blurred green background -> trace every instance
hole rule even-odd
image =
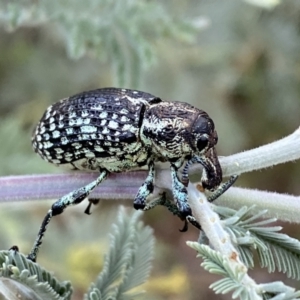
[[[268,8],[237,0],[173,1],[107,1],[102,0],[78,1],[6,1],[0,0],[0,175],[12,175],[63,172],[63,169],[49,165],[33,153],[30,141],[31,133],[35,124],[49,105],[60,99],[85,90],[109,86],[137,88],[169,100],[175,100],[188,102],[208,112],[215,122],[219,137],[218,150],[219,155],[228,155],[268,143],[291,133],[299,126],[300,98],[300,0],[287,0],[272,7],[277,1],[256,1]],[[61,280],[71,279],[76,289],[73,299],[80,299],[90,281],[94,279],[102,264],[102,257],[107,247],[107,232],[116,212],[116,203],[102,203],[94,208],[92,216],[88,217],[83,214],[85,204],[69,209],[51,222],[39,258],[40,263],[57,274]],[[158,208],[144,215],[144,221],[153,228],[157,239],[154,264],[151,278],[146,286],[148,292],[144,299],[231,299],[227,296],[216,295],[207,287],[219,277],[208,274],[199,267],[200,261],[195,258],[196,253],[185,245],[185,241],[198,239],[198,232],[192,228],[184,235],[177,230],[183,225],[163,208]],[[24,254],[29,251],[41,221],[52,202],[26,202],[20,203],[1,203],[0,220],[0,249],[6,249],[17,243]],[[242,175],[236,185],[299,195],[300,164],[296,162],[274,167],[268,170]],[[299,289],[299,284],[280,274],[270,274],[258,268],[249,273],[259,282],[282,280]],[[299,229],[296,225],[284,224],[284,231],[295,237],[300,238]],[[86,256],[90,258],[83,270],[81,260]]]

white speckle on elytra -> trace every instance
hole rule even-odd
[[[119,124],[117,122],[113,121],[109,121],[108,126],[109,128],[113,129],[117,129]]]
[[[53,145],[54,144],[49,141],[43,143],[45,149],[46,148],[47,150],[47,148],[51,148]]]
[[[106,127],[104,127],[102,131],[103,134],[109,134],[110,132],[110,130]]]
[[[77,120],[73,119],[69,119],[69,126],[74,126],[77,122]]]
[[[94,147],[95,151],[100,152],[104,152],[104,149],[101,147],[97,145]]]
[[[44,119],[47,120],[50,116],[50,112],[46,112]]]
[[[73,111],[69,113],[69,118],[76,118],[77,116],[76,112]]]
[[[51,131],[55,130],[56,126],[53,122],[51,125],[50,123],[49,130]]]
[[[87,125],[90,124],[91,119],[89,118],[87,118],[83,120],[83,124]]]
[[[93,106],[93,110],[103,110],[103,108],[100,104],[98,105]]]
[[[51,162],[55,164],[59,164],[62,162],[60,160],[56,159],[52,159]]]
[[[125,117],[127,116],[122,116],[120,120],[122,121],[120,122],[129,122],[130,121],[129,118]]]
[[[131,125],[129,124],[125,124],[123,127],[123,131],[128,131],[131,127]]]
[[[90,114],[89,113],[87,110],[85,110],[81,112],[81,117],[85,118],[86,117]]]
[[[81,126],[80,129],[81,132],[84,133],[90,133],[97,132],[97,127],[93,126]]]
[[[64,157],[72,157],[73,155],[73,153],[67,152],[65,154],[64,152]]]
[[[64,152],[61,148],[55,148],[54,151],[55,149],[56,153],[60,154]]]
[[[61,138],[61,142],[64,146],[65,145],[69,142],[68,138],[64,137]]]
[[[128,114],[128,110],[124,108],[123,107],[120,111],[121,114],[126,114],[124,115]]]
[[[46,130],[45,126],[41,126],[40,129],[40,134],[43,134]]]
[[[87,152],[86,154],[85,152],[85,157],[90,158],[96,157],[94,156],[96,155],[92,152]]]
[[[106,119],[108,115],[109,114],[105,111],[104,111],[100,113],[99,116],[101,119]]]
[[[54,132],[53,130],[52,137],[54,138],[58,138],[60,136],[60,132],[56,130]]]
[[[76,149],[80,149],[82,146],[82,144],[80,143],[73,143],[71,144],[73,148],[74,147]]]
[[[43,139],[47,141],[48,140],[50,139],[50,135],[48,133],[44,133],[46,134],[43,134]]]
[[[82,118],[78,118],[75,120],[75,124],[73,124],[79,126],[83,124],[83,119]]]
[[[67,134],[73,134],[74,133],[74,129],[72,128],[67,128],[66,130]]]

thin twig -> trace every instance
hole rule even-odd
[[[234,274],[237,268],[243,275],[242,281],[244,286],[247,286],[249,293],[251,293],[251,299],[262,299],[257,292],[257,284],[247,273],[248,269],[240,259],[238,252],[235,248],[229,235],[225,230],[219,217],[212,209],[207,200],[205,196],[196,186],[198,185],[190,184],[188,188],[189,200],[195,219],[200,223],[203,230],[209,242],[213,249],[221,254],[230,260],[230,269],[231,267]]]
[[[7,202],[36,200],[57,199],[75,189],[83,186],[97,177],[97,173],[90,173],[74,172],[72,173],[45,175],[9,176],[0,178],[0,202]],[[300,129],[297,129],[295,132],[280,140],[258,148],[250,150],[226,157],[220,157],[221,164],[223,169],[224,176],[228,176],[272,166],[277,164],[295,160],[300,158]],[[239,208],[244,205],[248,205],[257,204],[257,209],[266,208],[270,211],[268,216],[274,216],[281,219],[289,221],[300,222],[300,216],[299,197],[252,190],[232,188],[218,199],[218,203],[229,206],[233,208]],[[133,200],[139,188],[146,178],[146,171],[136,171],[116,174],[111,174],[91,195],[92,198],[96,198],[102,200]],[[155,194],[166,192],[171,197],[171,181],[169,168],[165,164],[158,166],[156,174]],[[197,165],[193,165],[189,173],[193,174],[202,172],[201,167]]]

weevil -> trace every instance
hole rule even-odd
[[[37,125],[32,138],[33,149],[45,160],[56,165],[65,165],[77,170],[94,171],[100,172],[98,178],[87,185],[69,193],[56,201],[48,212],[41,226],[35,243],[28,258],[35,261],[47,226],[53,216],[61,214],[66,207],[80,203],[112,172],[121,172],[133,170],[148,165],[148,174],[145,181],[139,189],[134,200],[134,209],[149,209],[146,205],[148,198],[154,189],[155,167],[155,162],[169,162],[171,171],[173,197],[176,205],[177,214],[184,220],[192,218],[192,212],[187,200],[188,168],[193,163],[199,163],[203,165],[203,171],[201,180],[203,188],[213,191],[217,190],[217,196],[222,193],[235,181],[233,179],[225,187],[221,185],[222,179],[222,172],[215,148],[218,138],[213,121],[207,113],[187,103],[165,101],[148,93],[134,90],[117,88],[103,88],[77,94],[59,101],[48,108]],[[184,165],[181,179],[177,171]]]

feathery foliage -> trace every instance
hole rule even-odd
[[[152,235],[152,230],[148,227],[143,228],[138,220],[142,212],[135,212],[131,218],[124,216],[124,209],[121,208],[117,222],[113,227],[113,231],[110,237],[110,251],[106,257],[103,269],[96,282],[92,284],[84,299],[98,300],[117,299],[133,299],[140,295],[140,292],[129,292],[131,290],[145,281],[149,275],[151,265],[151,261],[153,257],[153,247],[154,241]]]
[[[234,117],[226,124],[233,124],[235,132],[242,128],[241,123],[247,124],[246,134],[251,130],[256,137],[260,136],[261,140],[269,140],[272,126],[273,133],[284,128],[278,119],[284,119],[284,124],[292,126],[298,121],[297,116],[290,117],[292,111],[297,112],[298,86],[296,72],[291,72],[298,62],[297,27],[299,17],[296,6],[288,6],[271,14],[259,12],[259,19],[252,9],[246,10],[250,17],[237,13],[238,1],[232,4],[225,14],[222,10],[215,9],[216,15],[208,13],[212,21],[217,20],[223,25],[218,35],[210,31],[200,52],[195,55],[192,51],[187,52],[188,62],[192,70],[203,69],[205,74],[201,79],[194,74],[203,99],[210,99],[204,90],[214,90],[213,96],[222,95],[221,100],[228,99],[227,103],[238,101],[239,114],[243,120],[240,124]],[[115,85],[137,87],[141,72],[155,61],[157,41],[164,38],[164,45],[171,39],[190,43],[195,38],[199,28],[195,22],[173,17],[163,3],[156,1],[121,0],[115,1],[100,0],[36,1],[23,1],[4,1],[0,3],[0,21],[10,30],[27,26],[43,27],[43,34],[52,36],[55,41],[59,40],[65,45],[69,57],[76,59],[89,55],[111,66]],[[253,251],[257,252],[261,266],[266,267],[269,272],[276,270],[286,273],[288,277],[299,279],[299,242],[278,232],[281,228],[269,225],[273,220],[257,221],[258,215],[252,218],[247,209],[223,214],[223,223],[242,259],[247,267],[254,267]],[[228,258],[206,251],[207,263],[217,260],[211,269],[224,277],[224,281],[216,283],[216,290],[223,292],[234,291],[233,296],[245,299],[253,297],[243,284],[244,270],[231,269]],[[126,299],[126,294],[135,280],[134,264],[131,269],[121,265],[114,266],[123,272],[124,277],[114,274],[113,264],[120,261],[108,255],[110,264],[100,277],[101,286],[116,297]],[[18,148],[23,135],[16,139],[11,128],[7,126],[10,139],[2,138],[6,142],[3,148],[6,168],[1,169],[2,174],[10,174],[16,172],[8,172],[8,168],[22,168],[30,171],[26,164],[31,164],[26,158],[10,157],[13,147]],[[299,293],[281,283],[276,282],[256,285],[256,289],[261,292],[263,299],[292,299],[299,298]],[[229,62],[230,68],[224,69],[219,64],[214,67],[220,71],[216,81],[211,79],[211,73],[202,65],[218,61]],[[253,127],[244,118],[251,118],[258,112],[266,117],[260,128],[257,121]],[[280,1],[247,1],[251,3],[267,7],[276,6]],[[179,69],[180,79],[189,91],[193,89],[193,81],[189,77],[188,84],[183,80],[182,69]],[[98,289],[96,282],[91,299],[102,299],[102,290]],[[208,41],[223,41],[226,36],[226,51],[221,51],[220,44],[212,45]],[[227,139],[231,149],[236,149],[233,142],[239,140],[239,134],[235,134],[233,139]],[[251,109],[251,100],[259,103],[250,114],[240,113]],[[224,16],[235,23],[225,30]],[[134,250],[127,252],[123,249],[128,257],[133,260]],[[219,122],[226,113],[226,109],[222,106]],[[269,120],[276,120],[276,126],[267,125]],[[234,53],[234,59],[223,54],[228,52]],[[238,16],[240,20],[245,19],[245,23],[238,22],[233,16]],[[237,39],[237,35],[245,44],[237,44]],[[226,77],[226,84],[218,79]],[[206,85],[206,78],[214,85]],[[284,150],[278,152],[287,156]],[[251,26],[250,18],[255,20]],[[244,137],[242,130],[240,142]],[[289,148],[300,149],[294,145]],[[266,201],[260,201],[263,207]],[[115,245],[119,245],[116,241],[112,240]],[[220,2],[218,6],[226,5]],[[52,81],[47,79],[47,85]],[[11,161],[18,166],[12,166]],[[290,17],[289,12],[295,13]],[[10,140],[13,145],[7,144]]]
[[[198,252],[197,256],[203,258],[201,265],[204,269],[212,273],[220,275],[226,278],[221,279],[210,285],[210,287],[214,290],[216,294],[224,294],[232,291],[232,298],[234,299],[239,298],[245,300],[259,299],[256,297],[258,293],[264,299],[279,299],[283,300],[300,299],[300,291],[295,291],[295,289],[285,285],[281,282],[275,282],[264,284],[260,284],[255,287],[254,281],[252,289],[244,282],[247,269],[241,269],[234,261],[230,261],[227,257],[223,256],[218,252],[212,249],[208,246],[193,242],[188,242],[187,244]]]
[[[0,6],[0,20],[8,30],[14,30],[21,26],[39,26],[49,22],[53,23],[60,37],[66,44],[67,52],[71,58],[78,59],[88,54],[111,64],[116,80],[115,84],[119,86],[129,85],[133,88],[137,86],[140,78],[141,70],[151,65],[155,60],[155,42],[161,38],[175,40],[189,43],[195,40],[199,27],[199,22],[172,16],[160,1],[132,0],[128,1],[120,0],[115,1],[101,0],[92,0],[84,1],[76,0],[62,1],[54,0],[50,2],[46,0],[39,1],[11,1]]]
[[[242,281],[246,270],[241,271],[236,268],[234,270],[230,267],[231,263],[228,258],[215,251],[206,245],[201,245],[197,243],[193,242],[188,242],[188,245],[194,249],[198,252],[198,257],[202,257],[203,261],[201,264],[202,267],[212,273],[227,277],[216,282],[210,286],[216,293],[226,293],[235,290],[236,296],[239,296],[243,299],[250,299],[248,296],[247,289],[243,287]]]
[[[282,228],[279,226],[267,226],[276,220],[272,219],[259,220],[267,211],[262,211],[254,217],[251,212],[254,208],[254,206],[249,208],[244,207],[237,211],[222,207],[215,207],[215,210],[223,217],[227,218],[223,221],[226,229],[237,246],[243,261],[248,267],[253,267],[254,265],[252,250],[256,250],[258,254],[260,265],[267,268],[269,272],[273,272],[277,269],[279,271],[287,274],[287,277],[300,280],[300,242],[297,240],[279,232]]]
[[[24,255],[13,250],[8,251],[0,251],[0,281],[9,283],[1,286],[0,295],[4,292],[5,299],[11,299],[8,295],[14,290],[23,297],[27,299],[47,299],[64,300],[71,299],[72,288],[69,282],[60,282],[50,273],[37,264],[27,259]],[[3,288],[7,285],[7,289]]]
[[[269,226],[276,219],[269,219],[261,220],[261,218],[267,211],[262,211],[254,217],[252,213],[254,207],[247,208],[243,207],[237,211],[225,207],[215,206],[214,209],[222,218],[225,230],[229,233],[230,237],[239,253],[239,257],[244,262],[245,267],[241,269],[241,264],[237,264],[235,259],[231,259],[212,249],[208,246],[197,243],[188,242],[188,245],[196,250],[199,256],[203,258],[202,267],[212,273],[225,277],[209,286],[216,292],[224,294],[233,291],[232,298],[249,299],[255,299],[254,296],[258,294],[265,299],[298,299],[300,296],[300,292],[280,282],[275,282],[258,285],[253,284],[252,289],[244,282],[248,267],[254,267],[253,251],[257,251],[259,258],[260,265],[267,268],[268,272],[273,272],[277,270],[287,274],[287,276],[298,280],[300,279],[300,273],[299,269],[300,261],[300,241],[278,232],[282,228],[279,226]]]
[[[88,292],[85,296],[85,299],[117,299],[136,299],[142,292],[137,290],[130,291],[145,282],[149,275],[153,253],[154,237],[153,239],[152,230],[148,227],[144,227],[140,219],[142,212],[135,212],[131,215],[127,216],[123,207],[119,213],[117,221],[113,226],[112,232],[110,236],[111,241],[109,254],[106,257],[103,270],[99,275],[96,282],[91,284]],[[71,299],[72,289],[70,282],[60,282],[50,273],[37,264],[29,260],[22,254],[15,251],[0,251],[0,295],[3,294],[7,299],[11,299],[10,294],[14,291],[31,299],[42,299],[65,300]]]

